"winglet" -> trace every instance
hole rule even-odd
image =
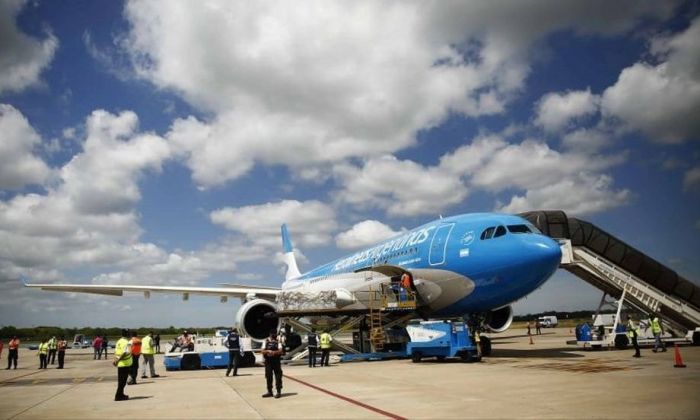
[[[283,244],[283,249],[284,253],[288,253],[293,251],[292,243],[291,242],[287,228],[286,224],[282,224],[281,229],[282,238]]]

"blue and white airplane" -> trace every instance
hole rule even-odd
[[[236,322],[243,333],[257,340],[265,339],[270,329],[279,327],[278,310],[283,316],[332,315],[369,312],[369,294],[388,286],[404,274],[409,274],[410,287],[415,293],[416,317],[443,318],[474,316],[483,321],[483,326],[494,332],[506,331],[512,320],[511,303],[527,295],[542,285],[560,265],[561,251],[557,242],[539,232],[533,224],[518,216],[493,213],[477,213],[438,219],[371,247],[318,267],[304,274],[299,272],[286,224],[281,227],[287,273],[281,288],[259,287],[229,284],[218,287],[139,286],[131,285],[31,284],[25,286],[54,291],[92,293],[120,296],[125,292],[143,292],[148,299],[151,292],[182,293],[185,300],[192,294],[220,296],[223,303],[229,297],[240,297],[243,303],[236,315]]]

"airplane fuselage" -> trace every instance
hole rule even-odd
[[[394,268],[410,272],[415,280],[419,295],[430,296],[424,303],[432,316],[459,316],[469,313],[487,311],[507,305],[530,293],[544,283],[558,267],[561,256],[559,245],[550,238],[539,233],[535,227],[520,217],[502,214],[482,213],[455,216],[431,222],[376,245],[323,265],[283,284],[283,291],[300,290],[309,292],[336,289],[345,289],[356,294],[386,281]]]

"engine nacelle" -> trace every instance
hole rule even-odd
[[[277,309],[275,303],[262,299],[255,299],[244,303],[237,313],[235,321],[241,333],[248,336],[257,341],[261,341],[268,337],[271,330],[279,330],[280,323],[279,318],[276,313]]]
[[[512,307],[509,305],[498,309],[490,311],[486,316],[484,323],[484,326],[492,332],[497,333],[503,332],[509,328],[512,322],[513,318],[513,314]]]

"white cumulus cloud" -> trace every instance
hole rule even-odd
[[[550,132],[557,132],[565,128],[569,125],[570,121],[594,114],[598,112],[600,98],[596,95],[592,94],[589,89],[585,91],[573,91],[562,94],[558,93],[550,93],[542,97],[536,106],[537,115],[535,119],[535,123]]]
[[[621,119],[629,128],[642,131],[653,141],[667,143],[678,143],[691,139],[696,140],[700,139],[700,119],[696,118],[700,110],[700,50],[697,46],[697,41],[700,37],[700,18],[696,18],[687,30],[669,38],[657,38],[652,49],[659,63],[638,62],[622,71],[615,85],[605,90],[602,100],[604,114]]]
[[[39,77],[42,71],[49,66],[59,45],[57,38],[49,32],[43,40],[36,39],[21,32],[18,28],[16,22],[17,16],[27,2],[24,0],[0,1],[0,93],[7,91],[20,91],[39,82]]]
[[[376,220],[365,220],[354,225],[348,230],[337,235],[335,239],[337,247],[344,249],[356,249],[372,245],[397,235],[402,231],[395,231],[390,227]]]
[[[229,207],[216,210],[210,213],[211,221],[232,231],[244,234],[252,243],[275,249],[281,249],[281,224],[287,223],[292,241],[295,247],[299,245],[313,247],[331,243],[332,234],[337,227],[335,211],[328,205],[316,200],[302,202],[295,200],[284,200],[279,202],[233,208]]]
[[[368,158],[401,150],[414,144],[417,131],[438,125],[451,114],[473,117],[503,113],[508,103],[521,91],[530,70],[530,47],[552,31],[572,29],[576,32],[614,34],[632,29],[643,18],[666,17],[673,6],[662,2],[642,3],[627,1],[608,3],[538,1],[513,4],[494,2],[438,2],[312,1],[300,3],[282,2],[208,1],[202,4],[183,1],[130,1],[124,10],[131,27],[119,43],[132,59],[136,74],[162,88],[172,90],[211,117],[204,119],[187,118],[176,120],[168,137],[186,161],[200,187],[209,188],[237,178],[248,172],[256,162],[287,165],[306,174],[305,166],[336,164],[347,158]]]
[[[28,184],[41,184],[49,174],[49,167],[40,159],[32,152],[41,142],[41,138],[31,126],[26,118],[15,108],[7,104],[0,104],[0,152],[0,189],[18,189]]]

